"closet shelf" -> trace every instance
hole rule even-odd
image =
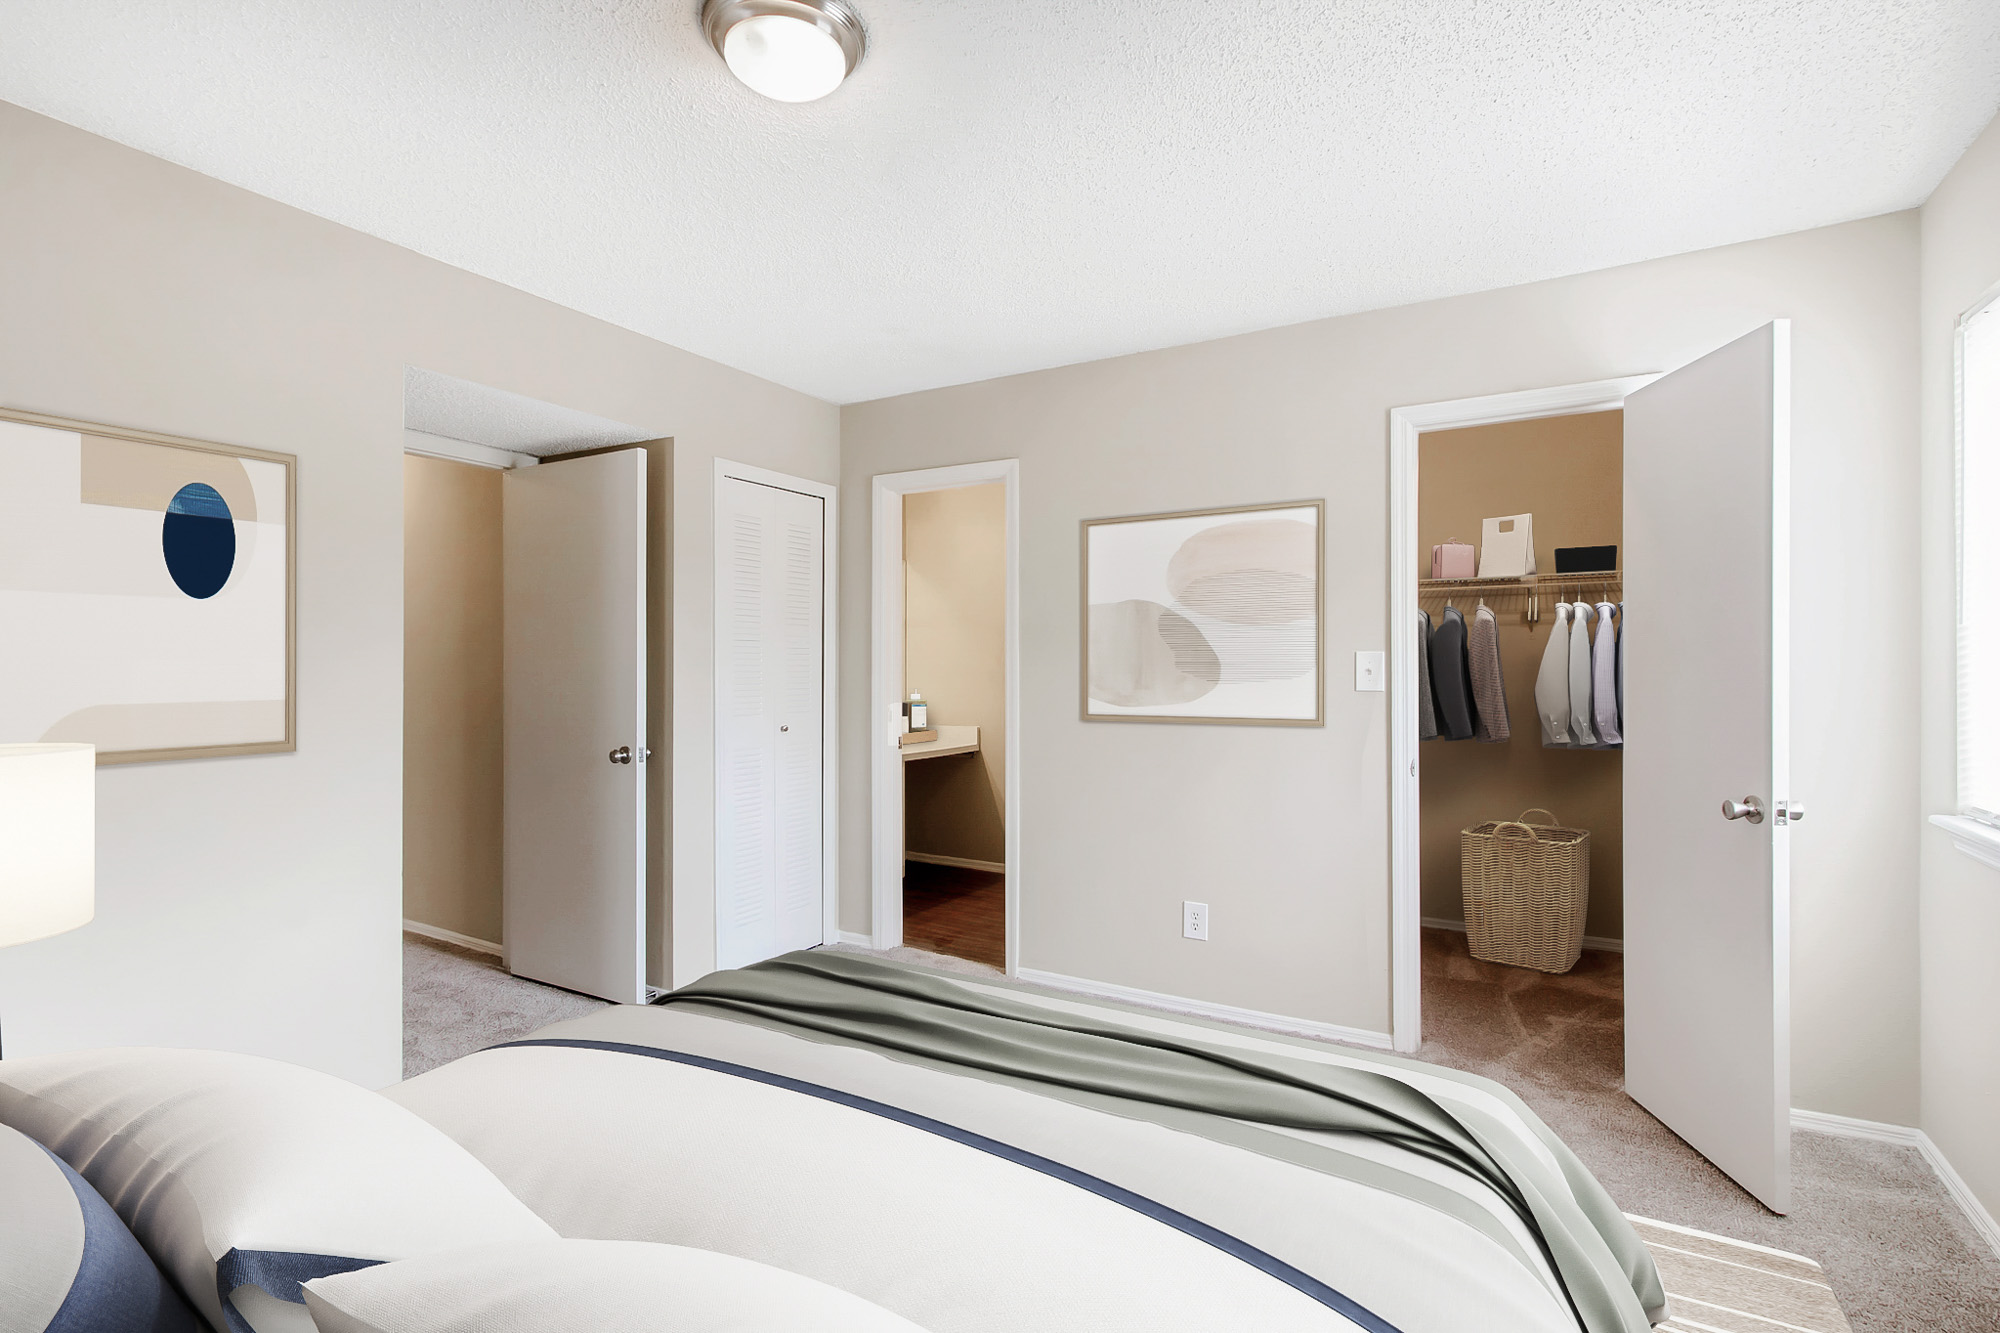
[[[1622,571],[1603,571],[1594,573],[1538,575],[1514,578],[1419,579],[1419,591],[1424,594],[1463,591],[1481,593],[1516,591],[1527,593],[1539,591],[1561,591],[1592,588],[1622,588]]]

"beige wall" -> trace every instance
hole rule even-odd
[[[1488,599],[1496,615],[1511,733],[1508,743],[1431,741],[1421,747],[1421,843],[1423,916],[1463,922],[1459,833],[1479,821],[1513,818],[1530,807],[1547,808],[1565,824],[1591,832],[1589,936],[1622,940],[1622,754],[1618,751],[1544,749],[1534,697],[1535,680],[1554,620],[1554,594],[1546,594],[1539,623],[1527,624],[1525,596]],[[1478,546],[1484,517],[1532,513],[1538,571],[1554,573],[1556,547],[1611,544],[1622,547],[1622,411],[1573,415],[1428,433],[1420,437],[1418,549],[1420,573],[1428,573],[1431,547],[1455,538]],[[1422,605],[1440,624],[1445,598],[1426,596]],[[1479,597],[1457,596],[1454,602],[1470,621]]]
[[[1387,413],[1390,407],[1658,371],[1684,364],[1778,315],[1794,319],[1795,767],[1814,818],[1795,840],[1794,1088],[1800,1106],[1908,1124],[1916,1110],[1915,772],[1916,604],[1916,214],[1905,213],[1578,276],[851,406],[843,409],[843,929],[868,929],[868,485],[871,474],[1014,456],[1021,460],[1021,809],[1021,961],[1026,967],[1382,1032],[1389,1023],[1388,697],[1352,690],[1352,653],[1387,646]],[[1327,725],[1318,728],[1090,724],[1078,720],[1078,525],[1083,518],[1312,497],[1328,500]],[[1211,903],[1212,940],[1181,939],[1181,900]]]
[[[15,407],[298,454],[298,751],[292,754],[108,768],[99,774],[98,918],[84,930],[7,951],[0,961],[0,998],[10,1053],[117,1044],[210,1046],[280,1056],[379,1086],[400,1077],[403,638],[402,492],[403,366],[417,365],[673,436],[671,548],[656,566],[669,569],[676,645],[668,684],[673,762],[700,780],[675,782],[674,891],[686,917],[672,941],[677,960],[697,967],[712,956],[711,468],[717,455],[829,482],[838,477],[838,411],[832,406],[5,104],[0,111],[0,402]]]
[[[904,498],[905,620],[905,677],[907,688],[924,694],[933,724],[980,726],[980,752],[906,763],[906,846],[909,851],[1004,863],[1005,685],[1005,486],[998,483],[912,494]]]
[[[1956,813],[1954,345],[1956,318],[2000,282],[2000,121],[1985,130],[1922,210],[1923,262],[1922,297],[1923,655],[1921,800],[1896,802],[1893,816],[1922,831],[1922,1124],[1988,1209],[2000,1214],[2000,1147],[1991,1130],[2000,1103],[2000,968],[1994,953],[2000,941],[2000,872],[1960,854],[1941,830],[1921,824],[1921,816]],[[1869,942],[1857,937],[1851,947],[1865,953]]]
[[[403,907],[405,918],[495,944],[502,941],[501,890],[502,807],[501,471],[409,454],[404,458]]]

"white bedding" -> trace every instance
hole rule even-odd
[[[1579,1325],[1520,1218],[1461,1175],[1343,1135],[1337,1145],[1354,1169],[1335,1175],[1286,1162],[1276,1131],[1240,1125],[1241,1143],[864,1050],[686,1010],[620,1007],[537,1032],[536,1040],[615,1043],[740,1067],[736,1073],[648,1055],[561,1045],[518,1045],[478,1053],[390,1090],[389,1095],[456,1138],[563,1236],[667,1242],[730,1253],[804,1274],[872,1301],[936,1333],[1004,1333],[1030,1328],[1095,1333],[1194,1333],[1214,1330],[1568,1333]],[[1404,1076],[1462,1119],[1477,1118],[1509,1135],[1513,1169],[1543,1191],[1568,1191],[1559,1165],[1516,1101],[1480,1082],[1415,1070]],[[1204,1041],[1380,1070],[1369,1056],[1006,987],[1005,995]],[[1107,1183],[1116,1198],[966,1140],[971,1134]],[[1414,1174],[1443,1207],[1369,1184],[1370,1170]],[[1309,1284],[1286,1279],[1244,1253],[1268,1255]],[[884,1113],[906,1112],[961,1132],[955,1137]],[[1311,1281],[1333,1289],[1349,1306],[1314,1297]],[[776,1086],[751,1074],[799,1081],[806,1089]],[[1196,1225],[1162,1222],[1169,1211]]]

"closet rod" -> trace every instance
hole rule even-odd
[[[1483,602],[1488,596],[1497,600],[1526,596],[1525,622],[1531,626],[1541,622],[1541,592],[1548,591],[1558,595],[1596,593],[1592,600],[1622,600],[1622,571],[1603,571],[1595,573],[1536,575],[1516,578],[1468,579],[1419,579],[1418,584],[1419,602],[1435,602],[1441,598],[1448,601],[1463,593]]]

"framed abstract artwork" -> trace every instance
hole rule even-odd
[[[93,742],[101,765],[295,750],[295,468],[292,456],[0,409],[0,620],[7,648],[0,683],[0,742]]]
[[[1322,724],[1322,642],[1323,501],[1305,501],[1085,521],[1082,526],[1082,716],[1084,720],[1313,726]]]

